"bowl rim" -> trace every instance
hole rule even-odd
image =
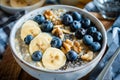
[[[18,10],[22,10],[31,8],[36,6],[42,3],[43,5],[45,2],[45,0],[40,0],[40,1],[30,6],[20,7],[14,7],[8,6],[1,4],[0,5],[1,6],[9,9]]]
[[[9,40],[10,44],[10,47],[13,52],[12,51],[13,56],[17,58],[20,62],[29,67],[35,70],[43,72],[52,73],[56,73],[60,74],[63,73],[74,72],[84,68],[92,64],[98,59],[100,60],[103,55],[105,51],[107,42],[107,38],[106,31],[102,23],[93,15],[87,11],[73,6],[63,5],[49,5],[51,6],[46,6],[42,7],[30,12],[29,13],[25,15],[17,21],[17,22],[13,27],[11,31]],[[103,43],[102,47],[98,55],[91,61],[86,64],[82,65],[82,66],[70,69],[64,70],[52,70],[40,68],[38,68],[33,65],[32,65],[24,60],[18,57],[17,54],[16,50],[13,44],[14,39],[13,38],[13,37],[16,33],[16,31],[14,31],[17,23],[19,23],[22,19],[23,18],[27,15],[33,14],[32,13],[45,8],[50,8],[50,9],[54,7],[57,7],[64,8],[62,7],[66,8],[75,9],[85,13],[90,16],[94,19],[95,19],[96,22],[100,24],[98,25],[100,25],[102,30],[103,30],[104,33],[101,34],[104,34],[104,42],[103,40],[104,44]]]

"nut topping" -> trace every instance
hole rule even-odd
[[[87,61],[91,61],[93,58],[93,52],[92,51],[88,51],[87,53],[82,55],[81,58],[82,60]]]
[[[55,28],[52,30],[52,34],[56,35],[57,36],[62,39],[64,38],[64,35],[62,29],[58,27],[59,28]]]
[[[72,46],[73,46],[73,42],[71,40],[67,39],[63,42],[63,47],[61,47],[61,50],[65,53],[66,53],[71,50]]]

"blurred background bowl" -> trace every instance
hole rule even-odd
[[[29,12],[40,7],[44,4],[46,0],[41,0],[38,2],[32,5],[24,7],[11,7],[9,3],[7,1],[9,0],[0,0],[0,5],[1,9],[8,13],[13,14],[15,14],[17,12],[25,10],[25,11]]]

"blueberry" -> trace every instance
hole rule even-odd
[[[42,15],[37,15],[36,17],[35,15],[34,22],[35,20],[38,24],[42,24],[45,20],[45,17]]]
[[[89,46],[90,45],[93,43],[93,37],[90,35],[85,35],[83,38],[83,42],[87,45]]]
[[[41,30],[44,32],[51,32],[53,29],[53,23],[50,21],[46,21],[44,22],[43,22],[41,26]]]
[[[77,30],[76,29],[75,35],[78,39],[82,39],[86,32],[85,29],[81,28]]]
[[[31,35],[27,35],[24,40],[25,44],[29,45],[31,41],[33,38],[33,36]]]
[[[51,48],[52,47],[60,48],[62,45],[62,40],[61,39],[57,37],[53,37],[50,44],[51,44]]]
[[[71,24],[73,21],[73,19],[71,15],[69,14],[64,14],[62,19],[62,23],[67,26]]]
[[[95,52],[100,50],[101,46],[99,42],[93,42],[91,45],[91,50],[93,50]]]
[[[81,23],[75,20],[76,21],[72,21],[74,22],[70,25],[71,31],[75,31],[79,29],[80,27],[81,29]]]
[[[73,11],[69,11],[64,14],[68,14],[72,15]]]
[[[102,34],[98,31],[93,34],[94,41],[96,41],[100,42],[102,39]]]
[[[39,51],[35,51],[32,55],[32,60],[35,61],[40,61],[42,58],[42,53]]]
[[[90,27],[91,23],[91,20],[87,18],[84,18],[82,21],[82,27],[86,29]]]
[[[73,50],[69,51],[66,55],[68,60],[73,61],[77,60],[78,56],[78,54],[74,51]]]
[[[91,27],[87,29],[87,34],[92,35],[97,31],[96,27]]]
[[[74,20],[81,21],[82,17],[80,13],[79,15],[79,13],[75,11],[76,12],[72,12],[72,16]]]

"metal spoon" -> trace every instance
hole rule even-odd
[[[120,52],[120,47],[118,47],[114,54],[108,62],[107,64],[99,75],[96,80],[103,80],[104,77],[108,71],[110,66],[111,66],[113,62]]]

